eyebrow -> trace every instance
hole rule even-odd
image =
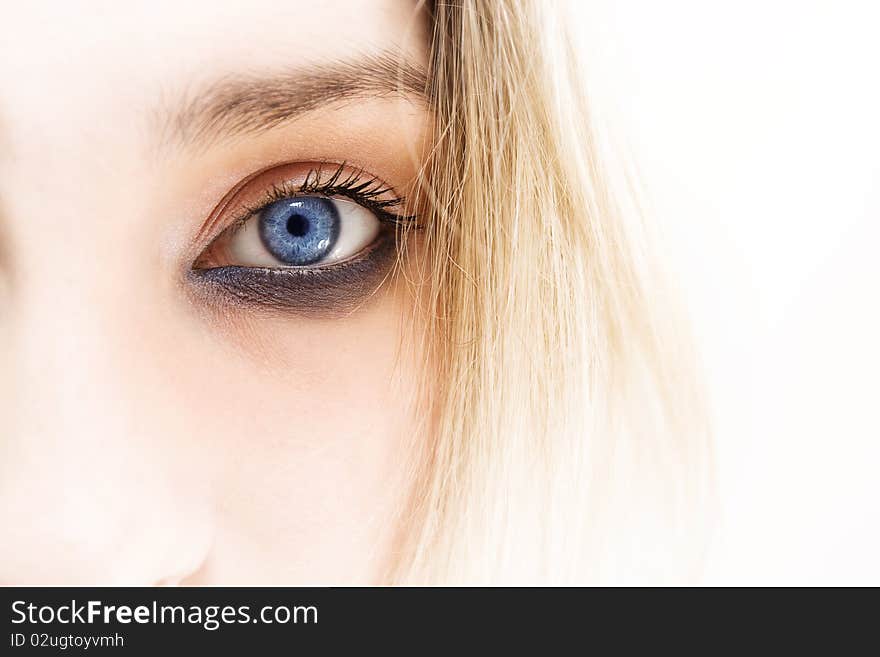
[[[241,75],[224,77],[193,94],[185,94],[173,104],[162,104],[155,112],[162,141],[184,145],[201,144],[213,140],[259,133],[282,125],[318,108],[357,99],[393,97],[402,97],[419,104],[428,105],[428,77],[424,69],[404,59],[386,53],[352,60],[319,65],[262,77]]]

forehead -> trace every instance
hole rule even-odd
[[[225,75],[254,74],[397,50],[418,64],[424,64],[426,39],[424,19],[416,14],[416,0],[242,0],[215,2],[154,0],[150,2],[43,2],[15,3],[4,7],[4,19],[0,25],[0,129],[27,131],[32,128],[34,137],[76,123],[95,125],[114,118],[147,109],[150,102],[189,92],[192,88]]]

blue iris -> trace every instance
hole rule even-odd
[[[312,196],[287,198],[276,201],[269,205],[260,213],[259,230],[263,244],[274,257],[288,265],[299,266],[316,263],[327,255],[336,243],[339,233],[339,215],[334,203],[330,199]]]

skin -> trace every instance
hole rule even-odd
[[[391,560],[409,485],[404,475],[416,426],[413,395],[420,360],[411,329],[414,299],[408,286],[387,284],[354,308],[305,311],[213,304],[193,290],[185,275],[208,245],[199,234],[222,197],[241,180],[272,164],[330,160],[351,162],[399,190],[410,190],[429,129],[429,113],[419,101],[392,95],[331,103],[264,131],[177,143],[167,128],[181,98],[198,98],[202,89],[227,76],[295,73],[309,66],[389,51],[424,69],[427,57],[426,21],[409,3],[397,1],[238,1],[219,3],[19,3],[5,8],[0,30],[0,528],[0,582],[32,584],[304,584],[377,583]]]

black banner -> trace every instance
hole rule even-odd
[[[0,587],[3,624],[0,655],[73,653],[179,655],[345,654],[367,652],[471,654],[476,646],[489,647],[487,654],[499,654],[502,646],[515,648],[515,654],[618,654],[644,650],[680,652],[688,646],[710,655],[722,647],[750,653],[759,648],[790,654],[795,644],[806,641],[816,652],[834,654],[859,653],[876,644],[875,605],[840,604],[841,591],[702,590],[531,588],[248,588],[217,587],[145,588],[50,588]]]

